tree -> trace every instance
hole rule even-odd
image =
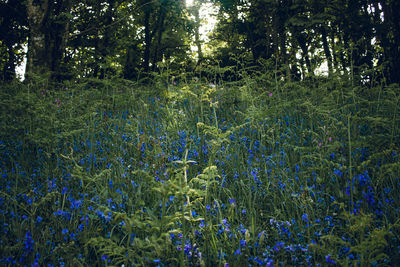
[[[56,73],[59,72],[59,68],[62,61],[69,34],[70,16],[69,16],[72,4],[72,0],[49,1],[50,0],[27,0],[26,3],[27,16],[29,28],[28,51],[26,73],[29,74],[30,72],[40,74],[48,72]]]
[[[64,74],[76,68],[78,77],[89,77],[104,78],[117,75],[130,79],[140,78],[139,73],[159,72],[159,62],[173,62],[173,68],[179,69],[190,60],[188,50],[193,42],[197,47],[198,64],[202,62],[222,66],[249,66],[261,69],[266,61],[272,63],[276,72],[284,78],[312,76],[323,63],[327,64],[328,74],[338,73],[346,75],[355,81],[362,83],[369,81],[395,83],[400,83],[400,18],[396,12],[400,7],[400,2],[395,0],[322,0],[202,0],[185,10],[185,0],[81,0],[28,0],[24,1],[10,0],[0,2],[0,29],[7,34],[0,36],[0,62],[1,78],[6,81],[15,77],[15,68],[23,58],[22,49],[28,38],[27,73],[41,74],[50,72],[55,79],[70,78]],[[199,11],[202,4],[208,1],[213,3],[219,8],[218,23],[211,41],[214,55],[208,57],[204,55],[199,29],[201,24]],[[247,63],[237,64],[238,59]],[[367,71],[375,67],[375,72]]]
[[[388,83],[400,83],[400,17],[397,10],[400,10],[400,2],[396,0],[392,0],[390,1],[373,1],[374,9],[380,19],[383,15],[383,21],[378,19],[378,24],[376,25],[377,31],[377,36],[384,53],[384,60],[386,63],[386,68],[388,76]]]
[[[5,1],[0,2],[0,32],[2,33],[0,36],[0,80],[10,81],[16,77],[16,66],[22,62],[24,54],[23,49],[23,45],[27,38],[28,33],[26,29],[27,25],[26,14],[26,7],[18,0]]]

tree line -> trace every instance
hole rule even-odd
[[[160,70],[160,62],[168,62],[171,69],[178,71],[191,71],[200,65],[216,65],[237,70],[251,70],[269,67],[286,79],[304,79],[314,75],[323,63],[329,76],[336,73],[349,75],[358,81],[383,83],[400,83],[400,17],[397,13],[400,8],[400,1],[394,0],[206,0],[195,1],[195,5],[187,6],[184,0],[55,0],[1,0],[0,5],[0,33],[0,80],[13,80],[16,76],[16,67],[27,57],[26,75],[50,73],[53,79],[63,80],[78,76],[83,77],[107,78],[116,76],[134,80]],[[199,30],[202,23],[198,10],[206,3],[212,3],[214,8],[218,9],[217,24],[207,44],[202,40]],[[197,51],[193,52],[190,47],[196,47]],[[23,51],[27,45],[27,54]],[[238,74],[233,70],[232,75]],[[208,46],[207,52],[203,51]]]

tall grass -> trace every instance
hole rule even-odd
[[[15,84],[2,85],[0,151],[1,155],[0,210],[1,235],[0,250],[0,265],[67,266],[211,266],[236,266],[345,265],[392,265],[399,261],[400,151],[399,106],[400,92],[398,85],[370,87],[353,85],[346,77],[318,78],[301,82],[282,81],[271,75],[260,72],[250,76],[243,73],[239,82],[210,81],[181,76],[177,85],[172,81],[168,72],[154,78],[152,85],[146,85],[120,80],[86,80],[54,85],[40,79],[27,85]]]

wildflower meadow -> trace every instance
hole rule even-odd
[[[383,85],[355,84],[347,76],[315,77],[301,81],[282,80],[261,71],[234,81],[175,74],[175,81],[167,74],[155,75],[149,84],[117,79],[101,80],[88,78],[56,84],[40,77],[26,83],[14,82],[2,85],[1,95],[0,170],[0,266],[341,266],[394,266],[400,262],[400,112],[399,108],[400,90],[399,85]]]

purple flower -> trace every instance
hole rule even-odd
[[[31,232],[29,231],[27,231],[25,236],[24,245],[25,250],[24,254],[25,256],[32,253],[33,251],[34,240],[32,238]]]
[[[326,255],[325,258],[327,263],[336,264],[336,262],[332,259],[330,254]]]

